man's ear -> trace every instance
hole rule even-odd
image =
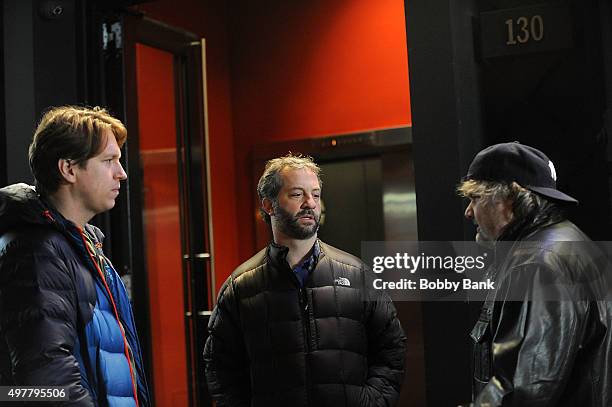
[[[506,224],[510,223],[514,218],[513,208],[514,210],[513,201],[508,199],[507,200],[501,201],[497,203],[497,204],[500,209],[500,213],[502,217],[502,221]]]
[[[273,216],[274,215],[274,211],[272,201],[268,198],[264,198],[263,200],[262,198],[261,204],[263,209],[269,216]]]
[[[60,174],[67,183],[72,184],[76,181],[76,177],[75,173],[74,168],[76,164],[72,161],[68,159],[58,159],[58,169]]]

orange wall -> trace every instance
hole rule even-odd
[[[321,0],[299,1],[274,0],[221,2],[186,0],[160,0],[139,6],[148,16],[199,34],[207,39],[209,121],[213,211],[217,288],[237,264],[255,253],[253,215],[255,202],[251,182],[250,153],[254,144],[411,124],[409,101],[408,67],[403,0]]]
[[[237,176],[238,215],[241,227],[240,258],[244,260],[256,252],[253,242],[253,197],[249,154],[254,144],[411,124],[406,36],[403,0],[369,0],[253,1],[244,0],[238,2],[231,14],[233,18],[232,45],[232,94]]]

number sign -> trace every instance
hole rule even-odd
[[[480,50],[482,59],[506,56],[551,51],[571,48],[573,44],[573,25],[568,5],[541,5],[514,9],[491,11],[481,13],[479,21],[480,29]]]

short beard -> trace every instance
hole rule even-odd
[[[299,212],[294,216],[279,206],[277,202],[274,202],[273,205],[275,222],[283,234],[291,238],[299,240],[305,240],[310,238],[316,234],[319,228],[320,215],[318,217],[312,209],[305,209]],[[314,224],[310,226],[303,226],[299,224],[299,217],[304,216],[305,215],[309,215],[313,216]]]

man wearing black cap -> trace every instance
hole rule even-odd
[[[470,335],[474,342],[473,373],[474,406],[612,406],[612,347],[610,330],[612,310],[611,303],[604,301],[609,285],[603,283],[600,262],[602,256],[587,236],[563,215],[563,206],[578,204],[575,199],[556,189],[556,168],[544,153],[534,148],[515,142],[490,146],[477,154],[457,191],[470,200],[464,215],[478,226],[476,240],[494,249],[495,260],[488,273],[496,282],[496,289],[489,293],[477,322]]]

